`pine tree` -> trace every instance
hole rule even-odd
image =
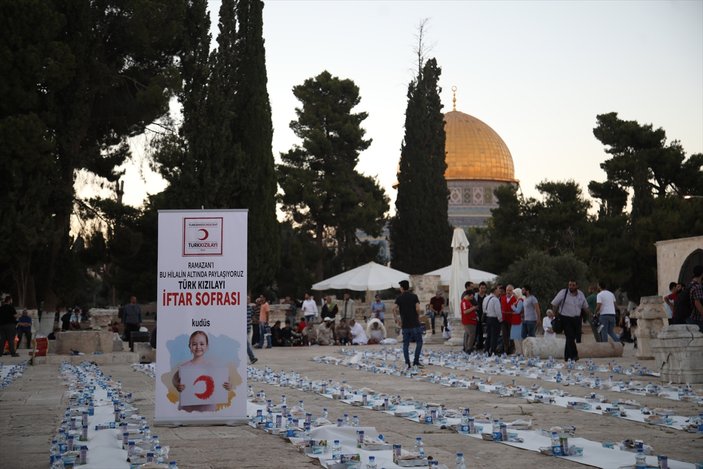
[[[444,120],[439,94],[441,90],[438,85],[441,70],[434,59],[429,59],[420,66],[417,77],[409,84],[405,126],[405,136],[401,148],[401,156],[398,175],[398,193],[396,201],[396,214],[391,225],[391,240],[394,268],[411,273],[420,274],[449,264],[451,260],[451,228],[448,222],[448,191],[444,173],[446,169]]]
[[[360,153],[372,143],[364,139],[365,131],[360,125],[367,116],[366,112],[352,113],[360,101],[359,90],[352,80],[338,78],[325,71],[315,77],[308,79],[303,84],[294,87],[293,93],[303,105],[295,110],[298,118],[289,125],[302,140],[302,144],[281,155],[284,164],[279,165],[279,183],[284,193],[281,198],[283,209],[300,230],[309,234],[320,250],[314,268],[317,280],[322,280],[325,255],[329,253],[342,260],[338,268],[346,270],[370,259],[360,260],[356,231],[362,230],[371,235],[379,235],[388,206],[388,200],[383,190],[375,179],[360,174],[355,170]]]

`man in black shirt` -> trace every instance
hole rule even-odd
[[[16,311],[12,303],[12,297],[7,295],[2,306],[0,306],[0,355],[2,355],[4,351],[5,341],[7,341],[9,346],[9,351],[12,357],[16,357],[20,356],[16,352],[15,348],[16,326]]]
[[[479,285],[479,289],[477,294],[475,295],[475,299],[477,302],[477,309],[478,323],[476,329],[476,333],[477,337],[476,346],[477,349],[483,349],[484,345],[484,330],[483,323],[484,325],[483,310],[483,302],[487,295],[487,284],[482,281]]]
[[[414,353],[414,359],[412,366],[419,367],[421,366],[419,359],[421,353],[423,341],[422,336],[422,330],[419,322],[420,304],[418,297],[409,291],[409,282],[406,280],[399,282],[401,294],[395,299],[394,312],[399,312],[400,320],[400,325],[403,337],[403,352],[407,368],[410,369],[411,365],[409,354],[409,345],[411,340],[416,341],[416,347]]]

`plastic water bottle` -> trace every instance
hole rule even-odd
[[[637,451],[635,458],[635,469],[646,469],[647,467],[646,456],[645,456],[643,448],[638,448]]]
[[[498,418],[493,421],[492,429],[493,441],[501,441],[502,435],[500,430],[500,426]]]
[[[341,445],[340,440],[335,440],[333,441],[332,452],[332,459],[336,461],[340,460],[341,454]]]
[[[359,427],[360,425],[360,420],[358,416],[354,415],[352,418],[352,426],[355,427]]]
[[[465,408],[462,414],[460,428],[460,432],[463,433],[469,433],[469,408]]]
[[[464,456],[462,452],[457,452],[456,454],[456,458],[455,469],[466,469],[466,466]]]
[[[326,419],[327,419],[329,415],[328,412],[327,408],[323,408],[322,413],[322,417]]]
[[[378,467],[376,463],[375,456],[369,456],[369,460],[366,466],[366,469],[377,469],[377,467]]]
[[[178,469],[178,467],[176,461],[170,461],[168,467],[170,469]]]
[[[415,448],[416,453],[418,454],[420,458],[425,458],[425,453],[424,444],[421,436],[417,436],[419,437],[416,437]]]
[[[552,432],[551,435],[551,442],[552,452],[554,456],[561,456],[562,452],[560,440],[557,432]]]

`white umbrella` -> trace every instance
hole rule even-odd
[[[486,282],[493,282],[497,276],[497,274],[477,269],[469,268],[462,274],[466,277],[466,281],[471,281],[477,284],[483,281]],[[442,268],[429,272],[423,275],[440,275],[440,285],[447,286],[450,284],[451,276],[451,264]]]
[[[451,275],[449,285],[449,300],[450,308],[453,313],[455,318],[460,318],[461,314],[460,304],[461,300],[460,296],[464,289],[464,285],[468,278],[467,274],[468,268],[469,242],[462,228],[455,228],[453,234],[452,245],[452,252]]]
[[[402,280],[409,280],[409,274],[372,262],[366,264],[342,273],[330,278],[317,283],[312,286],[312,290],[345,289],[359,291],[370,291],[381,290],[398,287],[398,283]]]

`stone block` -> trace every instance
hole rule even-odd
[[[662,297],[658,296],[649,296],[641,298],[639,305],[632,314],[633,318],[637,319],[637,327],[634,332],[637,338],[637,346],[636,357],[642,359],[654,359],[654,353],[651,348],[651,341],[656,338],[660,331],[669,324]]]
[[[134,345],[134,352],[138,354],[140,363],[150,363],[155,362],[156,355],[156,351],[149,343],[145,343],[136,342]]]
[[[523,354],[527,357],[550,358],[548,357],[560,358],[564,357],[565,339],[561,338],[535,338],[529,337],[522,341]],[[583,342],[577,344],[579,359],[588,358],[622,357],[624,348],[621,343],[609,342]]]
[[[91,329],[108,329],[113,321],[119,321],[118,314],[118,309],[114,308],[101,309],[97,308],[93,308],[89,310],[89,315],[90,325]]]
[[[89,354],[97,352],[102,353],[114,352],[114,333],[108,331],[90,330],[82,331],[64,331],[56,334],[56,341],[55,349],[57,354],[71,354],[73,350]]]
[[[654,355],[656,365],[655,369],[660,370],[662,382],[685,383],[695,384],[703,383],[703,335],[695,325],[670,325],[659,332],[656,338],[651,340],[651,349]]]

